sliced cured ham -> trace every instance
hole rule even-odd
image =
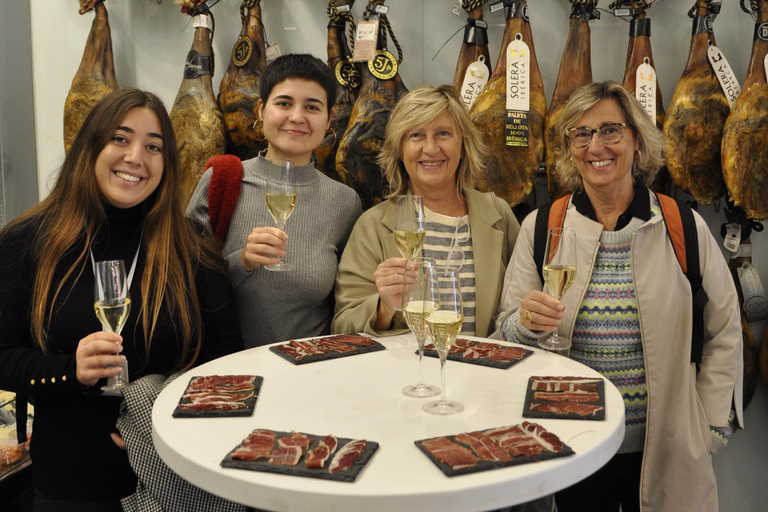
[[[329,473],[338,473],[349,469],[354,463],[358,461],[367,444],[367,440],[353,440],[344,445],[336,454],[331,462],[329,469]]]
[[[578,391],[597,392],[600,379],[594,379],[579,377],[541,377],[533,376],[531,379],[531,388],[535,391],[560,392]]]
[[[438,460],[446,464],[455,470],[467,468],[475,466],[479,459],[468,449],[452,441],[445,437],[438,437],[440,438],[429,439],[422,442],[422,446],[426,449]]]
[[[242,28],[233,48],[229,65],[220,83],[217,101],[223,117],[227,153],[237,155],[242,161],[256,156],[260,150],[266,148],[266,141],[258,139],[254,126],[258,119],[258,102],[260,95],[260,85],[261,75],[266,67],[265,42],[261,11],[260,0],[256,0],[241,16],[243,20]]]
[[[724,126],[722,144],[722,172],[731,199],[735,205],[742,207],[750,218],[761,220],[768,219],[768,142],[768,86],[764,62],[768,49],[768,0],[759,0],[755,32],[747,75],[740,95]]]
[[[238,402],[227,400],[210,400],[206,401],[196,401],[189,403],[178,403],[177,408],[181,410],[192,411],[227,411],[243,409],[247,409],[248,405],[242,402]]]
[[[334,103],[330,118],[329,131],[319,147],[315,149],[316,167],[329,177],[341,181],[336,168],[336,157],[341,136],[346,132],[354,104],[358,96],[361,83],[361,79],[359,66],[351,60],[351,53],[347,38],[347,24],[354,28],[354,18],[350,12],[355,0],[330,0],[328,8],[329,23],[327,29],[327,48],[328,64],[339,85],[336,98],[330,98]]]
[[[222,376],[215,375],[211,376],[203,376],[195,378],[189,383],[189,388],[194,390],[203,389],[215,389],[222,392],[240,392],[254,389],[254,380],[256,376],[252,375],[242,375]]]
[[[453,83],[454,88],[463,95],[462,87],[468,66],[482,57],[486,66],[491,67],[490,56],[488,46],[487,25],[483,20],[483,3],[475,2],[476,6],[472,9],[470,0],[464,0],[463,4],[464,8],[468,15],[467,23],[465,27],[463,42],[460,51],[454,76]]]
[[[481,432],[472,432],[468,433],[462,433],[455,436],[455,440],[467,445],[471,447],[479,459],[489,461],[501,461],[505,462],[511,460],[509,453],[499,445],[494,442],[489,436]]]
[[[555,133],[555,126],[568,100],[575,90],[584,85],[592,83],[591,52],[591,36],[589,21],[597,17],[595,8],[598,0],[586,0],[582,1],[570,0],[572,4],[569,33],[567,38],[551,103],[547,112],[544,132],[546,149],[545,154],[548,190],[551,198],[556,199],[568,192],[562,188],[559,178],[556,174],[555,165],[557,156],[567,148],[561,147],[558,134]]]
[[[398,101],[407,91],[397,71],[392,78],[376,78],[367,65],[363,65],[360,92],[351,112],[347,130],[341,138],[336,157],[336,167],[340,181],[355,189],[361,199],[363,210],[367,209],[383,200],[386,187],[384,178],[377,161],[384,140],[386,127],[390,114]],[[384,23],[381,23],[377,45],[379,50],[385,50],[387,37]],[[365,19],[370,18],[376,5],[382,4],[384,0],[373,0],[366,8]],[[374,61],[374,68],[379,63],[393,64],[383,57]],[[389,74],[378,73],[383,77]]]
[[[303,449],[307,449],[313,441],[312,437],[302,433],[291,432],[291,437],[283,437],[278,440],[279,447],[297,446]]]
[[[557,436],[549,432],[538,424],[525,421],[521,424],[504,427],[485,431],[488,436],[508,451],[511,456],[536,456],[544,451],[557,452],[563,450],[563,445]]]
[[[638,67],[646,63],[655,69],[650,39],[651,33],[651,19],[647,17],[644,7],[656,0],[623,0],[620,5],[626,5],[632,8],[634,13],[630,25],[627,58],[622,85],[637,98],[637,77]],[[650,188],[656,192],[668,194],[671,182],[668,170],[664,166],[657,174],[656,178]],[[657,79],[655,90],[655,119],[657,127],[661,130],[663,126],[665,115],[659,82]],[[646,93],[640,90],[641,96]]]
[[[353,346],[349,344],[329,339],[320,338],[314,341],[314,344],[319,346],[325,349],[343,353],[350,352],[357,350],[357,347]]]
[[[252,432],[236,449],[232,455],[232,459],[245,460],[256,460],[262,458],[269,458],[275,443],[276,434],[272,431],[261,429],[257,429]]]
[[[224,121],[213,91],[212,83],[213,67],[212,30],[213,22],[211,14],[208,13],[194,16],[195,29],[194,38],[185,66],[183,79],[170,113],[170,117],[176,137],[179,155],[179,167],[185,178],[186,195],[191,195],[204,171],[206,163],[211,156],[225,153],[225,138]]]
[[[558,401],[560,402],[538,403],[533,403],[529,406],[532,411],[549,412],[556,414],[563,414],[574,413],[583,416],[593,415],[605,408],[601,406],[573,402],[569,401]]]
[[[597,392],[577,391],[569,392],[562,391],[558,392],[534,392],[534,400],[558,401],[587,402],[595,402],[599,401],[599,395]]]
[[[79,68],[74,77],[65,102],[64,113],[64,140],[65,152],[68,152],[86,117],[97,103],[106,96],[119,88],[115,74],[111,34],[107,11],[101,0],[81,1],[80,15],[94,9],[95,15],[86,44]]]
[[[270,452],[269,463],[278,465],[289,466],[295,466],[299,461],[302,455],[302,447],[295,445],[278,448]]]
[[[308,451],[305,461],[306,468],[323,468],[330,455],[336,451],[338,445],[338,441],[336,437],[332,435],[328,435],[319,442],[318,446]]]
[[[214,391],[202,391],[204,392],[187,393],[181,398],[191,400],[196,403],[207,403],[221,401],[228,401],[232,402],[237,401],[243,401],[254,396],[253,393],[218,393]]]
[[[665,160],[672,179],[677,186],[691,195],[699,204],[712,204],[724,195],[726,188],[721,169],[721,144],[725,122],[730,112],[730,107],[707,57],[708,46],[715,43],[711,20],[709,0],[697,0],[691,41],[688,58],[682,77],[678,83],[668,108],[663,128]]]
[[[345,335],[336,335],[325,339],[329,339],[342,342],[347,343],[358,346],[369,347],[373,346],[377,344],[377,342],[371,338],[367,337],[360,336],[354,335]]]
[[[527,1],[522,0],[509,3],[505,6],[506,23],[498,61],[487,83],[471,107],[470,116],[476,127],[480,130],[491,155],[487,167],[487,173],[478,186],[479,190],[490,191],[503,198],[512,206],[519,204],[528,196],[533,187],[533,181],[544,156],[543,134],[546,105],[543,82],[536,57],[532,33],[527,13]],[[507,46],[519,34],[530,50],[529,78],[530,88],[530,109],[528,113],[528,147],[506,145],[506,117]]]

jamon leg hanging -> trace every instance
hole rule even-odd
[[[542,160],[544,151],[543,136],[546,105],[543,82],[536,57],[531,29],[527,14],[527,0],[520,0],[507,5],[505,10],[506,18],[506,25],[499,58],[491,76],[470,109],[470,117],[481,132],[491,154],[485,179],[479,185],[479,189],[493,192],[503,198],[512,206],[519,204],[526,198],[532,189],[536,173]],[[519,34],[530,50],[530,109],[528,113],[528,147],[506,146],[506,115],[507,47]]]
[[[572,4],[569,33],[562,58],[552,101],[546,116],[545,127],[545,156],[548,188],[550,196],[553,200],[569,192],[562,189],[555,170],[555,164],[557,155],[566,148],[561,148],[554,130],[558,119],[572,93],[581,86],[592,83],[591,56],[591,35],[589,25],[590,20],[599,17],[595,8],[598,0],[571,0]]]
[[[669,105],[663,128],[665,160],[672,179],[677,186],[691,195],[699,204],[712,204],[725,194],[720,159],[720,147],[725,122],[730,112],[730,107],[707,57],[707,50],[710,44],[715,44],[709,8],[709,0],[697,0],[693,25],[693,31],[687,64]]]
[[[469,6],[467,24],[464,31],[464,40],[460,52],[454,76],[453,85],[456,90],[463,94],[462,87],[466,71],[470,64],[476,61],[482,56],[486,66],[490,67],[490,59],[488,45],[487,30],[487,26],[483,20],[483,5],[486,0],[464,0],[463,4],[466,11]]]
[[[746,211],[750,218],[761,220],[768,219],[768,86],[764,64],[764,60],[768,51],[768,0],[759,0],[758,5],[757,17],[750,61],[746,78],[740,95],[725,124],[721,148],[722,152],[722,170],[731,200]]]
[[[257,140],[254,125],[258,118],[258,101],[260,94],[261,74],[266,67],[265,46],[265,38],[261,13],[260,0],[245,0],[241,7],[243,23],[239,36],[234,45],[230,62],[227,70],[220,83],[218,99],[218,104],[223,116],[226,140],[226,152],[235,155],[244,160],[257,156],[258,152],[266,147],[266,142]]]
[[[185,65],[184,77],[170,114],[170,118],[176,135],[179,154],[180,171],[186,175],[187,192],[190,196],[204,171],[204,165],[211,156],[223,154],[225,150],[225,138],[223,116],[216,101],[212,86],[213,65],[212,32],[212,19],[210,14],[202,14],[194,17],[195,31],[194,40]]]
[[[65,101],[64,116],[64,140],[65,152],[68,152],[86,117],[97,103],[106,96],[119,88],[115,75],[110,26],[109,26],[107,10],[101,0],[81,2],[80,15],[92,9],[96,11],[81,62]]]

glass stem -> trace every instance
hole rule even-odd
[[[440,403],[444,404],[448,402],[445,391],[446,387],[445,382],[445,371],[444,369],[447,357],[447,349],[438,351],[440,362],[441,383],[440,398]]]
[[[424,351],[425,341],[425,337],[417,337],[418,348],[419,358],[419,376],[418,387],[422,388],[426,387],[425,381],[423,375],[423,369],[422,362]]]

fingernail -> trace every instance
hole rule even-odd
[[[123,347],[121,344],[119,345],[118,346],[117,352],[119,353],[123,351]]]
[[[125,363],[126,362],[126,358],[125,356],[121,356],[121,363]]]

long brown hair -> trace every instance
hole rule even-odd
[[[142,304],[140,318],[145,340],[145,353],[149,356],[153,335],[164,304],[177,332],[181,335],[179,369],[190,367],[199,353],[203,336],[199,304],[195,282],[196,267],[200,265],[226,272],[222,258],[212,239],[204,234],[199,234],[184,216],[183,176],[178,166],[176,140],[168,114],[161,100],[154,94],[136,89],[122,89],[110,94],[94,107],[83,124],[66,157],[53,190],[41,203],[26,211],[5,228],[2,232],[33,223],[38,226],[34,241],[29,248],[35,268],[31,309],[31,336],[43,351],[47,351],[48,331],[55,303],[65,284],[73,275],[80,277],[93,240],[106,221],[106,215],[95,175],[95,163],[99,154],[111,138],[129,110],[136,107],[151,109],[157,115],[163,135],[163,175],[157,189],[145,200],[147,212],[143,221],[142,245],[146,254],[146,262],[141,281]],[[76,261],[64,270],[64,276],[58,284],[54,283],[54,274],[64,255],[77,247]]]

